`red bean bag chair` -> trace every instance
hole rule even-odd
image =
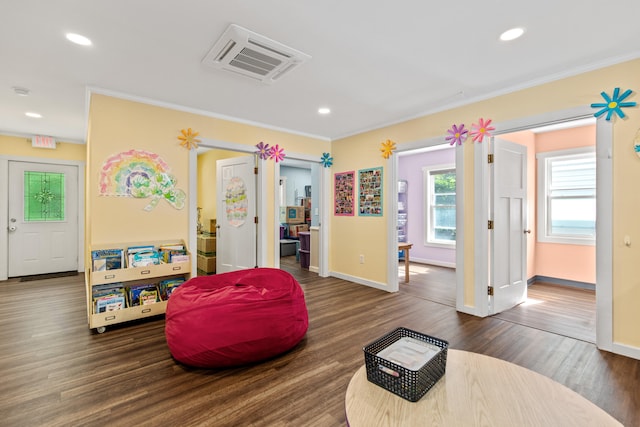
[[[169,349],[174,359],[187,365],[206,368],[216,368],[242,365],[270,358],[291,349],[302,340],[308,328],[308,315],[303,291],[293,276],[282,270],[270,268],[258,268],[192,278],[173,291],[167,303],[165,333]]]

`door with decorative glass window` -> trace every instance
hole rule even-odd
[[[78,166],[14,161],[9,161],[9,193],[8,206],[9,210],[8,239],[8,276],[12,277],[70,271],[78,271]]]

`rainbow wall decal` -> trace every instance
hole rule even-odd
[[[174,176],[170,174],[170,169],[167,163],[157,154],[142,150],[132,149],[109,157],[104,163],[100,172],[99,187],[99,195],[141,198],[152,198],[151,202],[143,209],[150,211],[156,206],[160,199],[164,199],[177,209],[182,209],[185,203],[186,195],[183,191],[175,187],[177,182]]]

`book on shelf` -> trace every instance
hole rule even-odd
[[[156,265],[160,264],[160,256],[158,252],[154,250],[155,251],[139,252],[132,254],[131,262],[130,266],[135,267],[141,267],[151,265]]]
[[[160,260],[164,263],[186,262],[189,261],[187,250],[183,244],[164,244],[159,246]]]
[[[183,244],[176,243],[174,244],[164,244],[159,246],[159,249],[162,250],[184,250],[185,248]]]
[[[120,310],[125,308],[126,304],[126,300],[124,295],[114,295],[112,296],[107,296],[98,298],[95,302],[96,306],[95,313],[99,313],[115,311]]]
[[[168,279],[160,281],[158,285],[160,292],[160,296],[163,301],[168,300],[173,291],[179,287],[179,286],[185,282],[185,278],[171,278],[173,279]]]
[[[93,250],[91,253],[93,271],[101,271],[119,269],[124,268],[125,263],[123,249],[103,249],[101,250]]]
[[[157,286],[154,284],[141,284],[139,285],[133,285],[128,288],[128,292],[130,304],[131,307],[136,306],[145,305],[155,303],[160,301],[160,295]]]
[[[114,283],[110,284],[96,285],[92,287],[92,296],[94,307],[94,313],[101,313],[103,312],[120,310],[126,307],[126,292],[121,283]]]
[[[169,257],[169,263],[174,263],[189,262],[190,260],[190,255],[188,254],[175,254]]]
[[[127,267],[136,267],[145,266],[153,263],[153,261],[148,261],[153,258],[153,253],[158,254],[154,245],[140,245],[138,246],[134,246],[128,247],[126,252],[127,256]]]

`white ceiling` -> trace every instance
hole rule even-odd
[[[86,133],[87,89],[159,103],[331,140],[532,85],[640,57],[640,0],[543,0],[535,1],[501,0],[442,2],[423,0],[328,0],[311,2],[303,0],[164,0],[0,0],[0,134],[47,134],[61,140],[84,142]],[[272,85],[203,66],[200,62],[231,22],[310,55],[311,59]],[[517,25],[527,29],[523,37],[510,43],[498,41],[499,33]],[[65,40],[66,32],[82,33],[93,41],[91,48],[74,45]],[[15,86],[29,88],[30,96],[20,97],[13,92]],[[319,106],[329,106],[333,112],[326,117],[316,114]],[[27,110],[41,113],[41,120],[25,117]],[[597,93],[591,102],[602,102]]]

